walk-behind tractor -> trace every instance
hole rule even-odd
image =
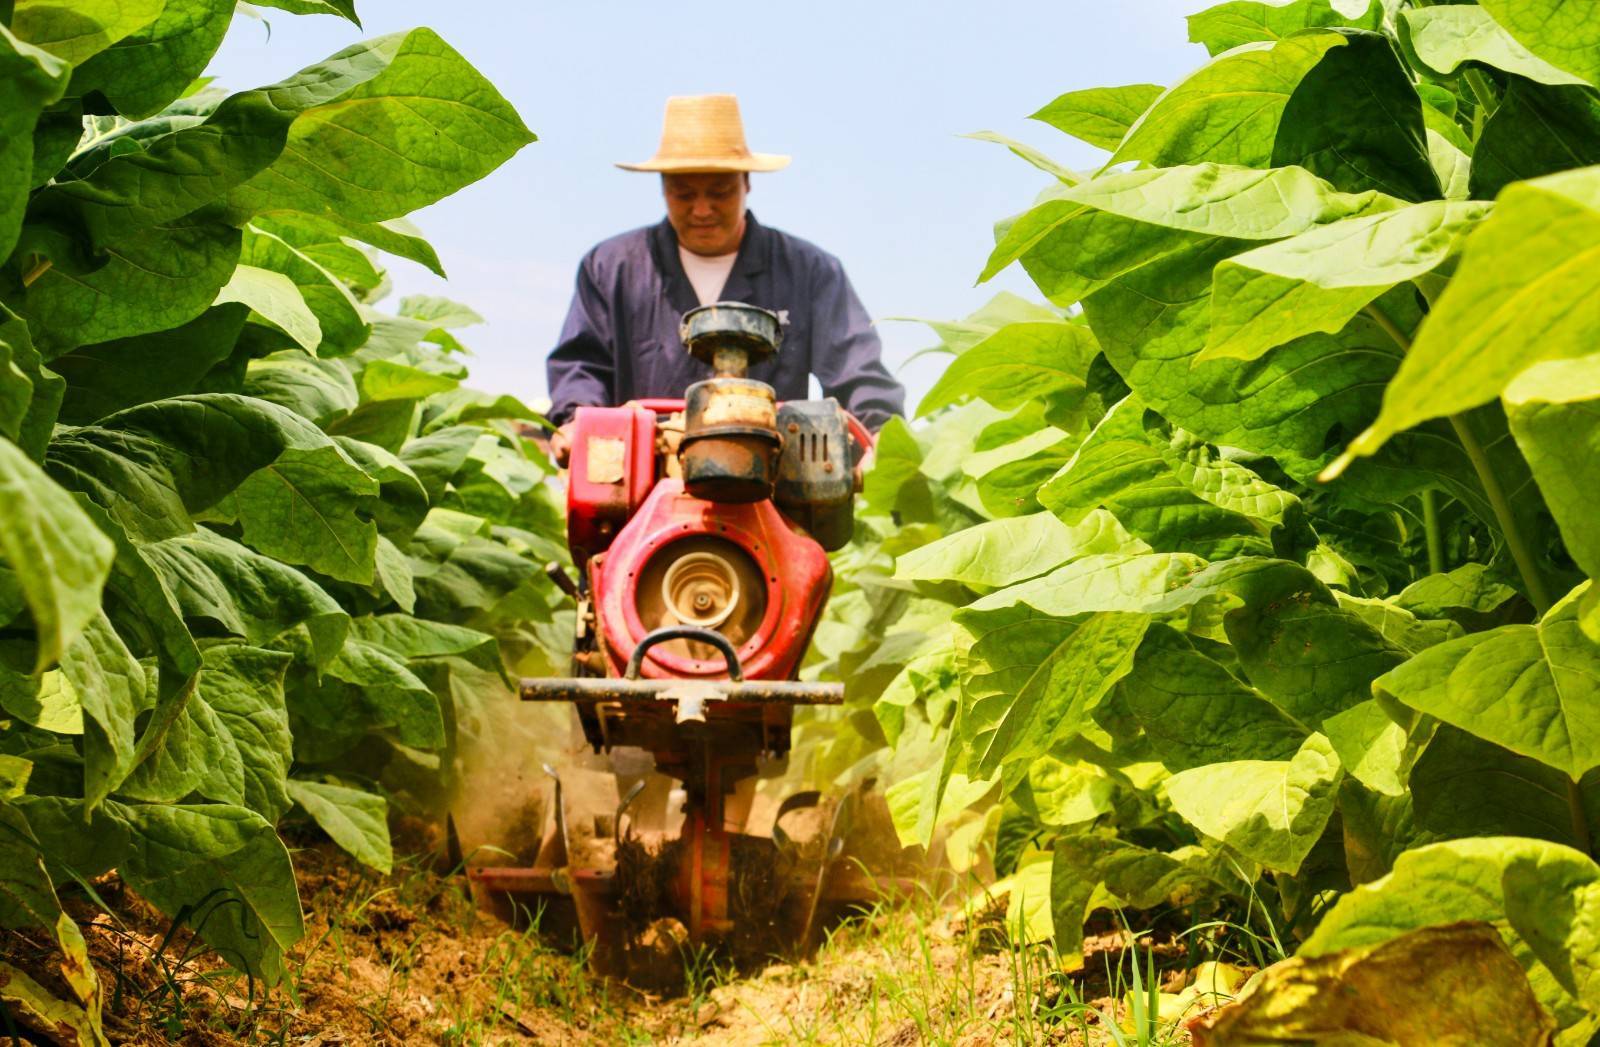
[[[815,792],[793,795],[771,812],[765,836],[747,832],[751,780],[761,763],[787,755],[795,705],[841,703],[842,684],[801,682],[795,677],[828,595],[832,574],[827,554],[850,540],[860,458],[871,445],[871,435],[833,399],[778,403],[772,386],[748,376],[749,367],[779,352],[780,319],[769,311],[738,303],[718,303],[686,313],[680,333],[689,353],[711,365],[715,376],[690,386],[684,398],[577,409],[572,433],[568,481],[568,539],[578,580],[553,573],[577,603],[572,677],[522,680],[523,700],[574,703],[585,739],[596,753],[614,752],[613,773],[547,768],[554,795],[534,866],[474,868],[479,888],[549,912],[570,902],[582,937],[593,944],[593,964],[605,973],[647,977],[664,953],[683,945],[722,944],[745,954],[807,947],[821,904],[866,900],[888,885],[838,858],[852,804],[837,805],[810,842],[783,828],[784,817],[818,802]],[[653,798],[646,784],[668,780],[626,770],[642,750],[654,757],[654,769],[682,784]]]

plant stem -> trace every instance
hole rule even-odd
[[[1592,844],[1585,805],[1578,781],[1568,777],[1567,784],[1567,797],[1574,835],[1580,850],[1587,854],[1592,854]]]
[[[1527,589],[1529,597],[1541,617],[1549,610],[1553,603],[1534,558],[1515,521],[1508,501],[1484,449],[1468,426],[1464,414],[1449,415],[1452,427],[1473,465],[1492,510],[1500,525],[1509,550]]]
[[[1465,72],[1465,79],[1485,119],[1492,115],[1498,104],[1492,84],[1481,70],[1468,68]]]
[[[1542,616],[1553,604],[1530,548],[1522,535],[1500,482],[1482,445],[1470,428],[1464,414],[1451,414],[1448,419],[1472,465],[1511,554],[1538,614]],[[1362,310],[1390,336],[1402,350],[1409,352],[1411,339],[1380,311],[1370,304]]]
[[[53,260],[46,258],[36,260],[35,264],[21,277],[24,287],[30,286],[46,273],[53,265]]]
[[[1431,488],[1421,493],[1429,569],[1430,574],[1444,573],[1445,569],[1444,555],[1435,493]]]

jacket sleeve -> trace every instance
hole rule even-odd
[[[905,390],[891,375],[882,361],[882,345],[866,311],[838,260],[828,256],[817,268],[812,295],[812,349],[811,368],[826,395],[835,397],[874,433],[894,415],[904,415]]]
[[[547,383],[551,400],[549,420],[560,426],[570,420],[576,407],[586,405],[608,406],[614,403],[615,364],[610,307],[593,275],[593,255],[585,258],[579,267],[574,296],[561,332],[559,344],[551,351],[546,361]]]

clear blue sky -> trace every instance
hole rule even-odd
[[[763,221],[813,241],[840,257],[873,317],[959,318],[1003,288],[1028,295],[1032,287],[1016,267],[980,288],[973,285],[992,244],[992,221],[1025,208],[1048,179],[998,145],[958,137],[985,128],[1027,141],[1068,166],[1090,168],[1104,155],[1026,116],[1065,90],[1139,82],[1170,84],[1205,60],[1203,48],[1187,43],[1183,15],[1207,6],[1207,0],[992,0],[986,4],[948,0],[714,4],[702,0],[491,3],[481,0],[357,0],[365,30],[333,17],[297,17],[262,8],[268,24],[238,16],[210,71],[233,90],[272,82],[363,38],[421,25],[432,26],[501,89],[540,138],[486,180],[414,216],[436,247],[450,276],[448,283],[403,260],[389,266],[398,293],[442,293],[474,306],[489,322],[461,333],[474,352],[472,385],[534,399],[544,396],[543,360],[559,331],[579,258],[594,242],[662,217],[658,178],[612,168],[612,161],[643,159],[655,151],[664,99],[673,94],[732,92],[739,96],[752,149],[794,155],[788,170],[754,177],[750,207]],[[938,375],[935,360],[904,361],[933,339],[919,324],[883,323],[887,360],[917,397]]]

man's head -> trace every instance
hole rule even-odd
[[[708,256],[726,255],[738,251],[745,229],[746,198],[750,189],[749,174],[740,172],[715,172],[711,173],[667,173],[662,175],[663,191],[669,220],[681,245],[694,254]]]

